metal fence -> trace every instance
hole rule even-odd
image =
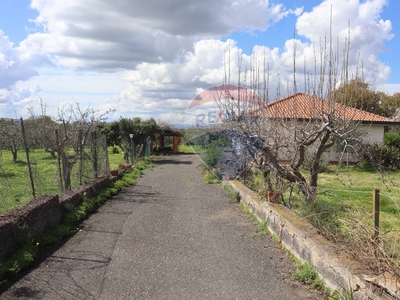
[[[36,123],[26,122],[22,119],[4,119],[0,120],[0,214],[4,212],[22,205],[41,195],[52,194],[57,194],[74,188],[92,179],[109,174],[109,166],[106,137],[100,134],[93,128],[70,127],[68,133],[62,128],[54,126],[45,130]]]

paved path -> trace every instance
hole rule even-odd
[[[196,168],[201,162],[196,155],[160,157],[158,166],[139,179],[137,184],[110,200],[82,224],[83,229],[49,257],[38,267],[28,273],[1,295],[0,299],[98,299],[111,300],[136,299],[322,299],[306,288],[290,279],[290,273],[294,271],[293,264],[269,237],[250,237],[257,229],[255,223],[244,213],[236,203],[225,196],[221,185],[208,185],[203,182],[200,173]]]

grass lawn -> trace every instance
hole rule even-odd
[[[184,154],[203,154],[207,152],[207,148],[197,145],[190,145],[192,146],[186,145],[179,145],[178,152]]]
[[[343,169],[338,172],[332,169],[320,174],[319,179],[319,198],[323,199],[332,198],[342,201],[348,206],[362,210],[372,212],[372,196],[374,188],[380,190],[380,198],[381,210],[383,213],[396,214],[400,213],[400,171],[395,172],[391,171],[383,175],[375,171],[368,171],[358,167],[351,167],[348,169]]]
[[[318,201],[325,204],[325,207],[335,206],[343,212],[336,215],[343,220],[344,217],[356,219],[365,223],[373,228],[373,221],[372,217],[373,207],[373,189],[379,190],[380,210],[379,225],[381,238],[384,243],[384,247],[387,253],[395,259],[400,266],[400,238],[399,234],[400,230],[400,171],[390,171],[383,175],[375,171],[368,171],[358,167],[350,167],[349,169],[345,169],[338,173],[333,170],[320,174],[319,181],[319,188]]]
[[[0,214],[14,208],[25,204],[33,199],[31,184],[25,152],[22,150],[18,152],[18,158],[17,162],[13,162],[11,152],[2,149],[0,157]],[[30,151],[30,159],[32,163],[32,170],[35,186],[35,192],[36,196],[51,194],[56,194],[60,192],[59,181],[59,175],[57,172],[57,159],[52,157],[42,149],[35,149]],[[124,163],[123,152],[114,153],[110,147],[108,156],[110,166],[110,170],[116,170],[120,164]],[[193,153],[204,153],[206,149],[199,146],[190,146],[180,145],[179,152],[184,154]],[[72,176],[72,188],[79,186],[79,181],[76,176]],[[77,170],[78,166],[76,164],[73,170]]]
[[[313,204],[306,204],[301,195],[293,191],[292,209],[302,217],[310,221],[313,225],[322,230],[334,233],[342,232],[356,231],[355,227],[350,228],[358,222],[373,230],[372,212],[373,208],[373,190],[378,188],[380,201],[380,237],[384,244],[385,251],[400,264],[400,171],[389,171],[383,175],[375,171],[369,170],[354,166],[338,170],[336,166],[331,166],[319,175],[317,199]],[[262,174],[257,172],[255,177],[245,184],[261,195],[265,195]],[[285,189],[283,197],[288,204],[289,194],[289,189]],[[352,236],[358,233],[352,232]],[[308,173],[304,172],[305,178]]]
[[[32,191],[26,156],[24,151],[19,151],[17,163],[12,161],[11,152],[3,150],[0,157],[0,213],[7,211],[24,204],[32,200]],[[32,170],[35,186],[36,196],[48,194],[56,194],[60,192],[57,168],[57,159],[40,149],[30,150],[30,159],[32,163]],[[110,169],[118,169],[118,165],[123,163],[123,153],[114,154],[109,151],[109,157]],[[72,176],[72,186],[73,188],[79,185],[79,181],[76,176]],[[77,164],[72,171],[77,170]]]

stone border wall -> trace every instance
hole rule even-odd
[[[318,233],[314,227],[300,218],[292,211],[282,205],[261,201],[259,196],[235,179],[234,181],[226,181],[234,190],[240,194],[240,201],[247,205],[256,216],[259,221],[266,220],[269,230],[278,237],[283,246],[289,250],[293,255],[302,261],[311,263],[323,278],[327,286],[331,289],[343,292],[351,290],[356,300],[385,299],[399,299],[400,293],[400,283],[388,274],[382,274],[379,276],[373,275],[356,261],[342,253],[338,253],[337,248],[329,241]]]
[[[104,177],[93,180],[69,192],[58,195],[46,196],[39,197],[20,207],[0,215],[0,261],[14,252],[20,245],[26,241],[34,239],[40,236],[46,231],[55,227],[60,221],[63,214],[71,210],[82,202],[86,198],[88,199],[95,196],[103,189],[107,187],[118,179],[122,174],[114,177]]]

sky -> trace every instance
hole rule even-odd
[[[400,92],[400,19],[396,16],[400,10],[399,0],[234,0],[172,0],[166,1],[146,0],[71,0],[67,1],[47,0],[0,0],[0,118],[28,118],[33,111],[37,116],[45,106],[46,115],[57,116],[58,112],[71,106],[89,107],[101,113],[108,111],[109,121],[132,117],[151,118],[171,124],[191,124],[201,115],[208,116],[206,106],[189,109],[191,101],[205,89],[220,85],[228,78],[233,84],[237,83],[239,65],[243,74],[249,74],[251,66],[267,66],[269,89],[274,90],[293,82],[294,62],[298,80],[297,91],[307,86],[301,74],[314,74],[321,64],[321,55],[325,40],[332,40],[332,47],[340,63],[349,40],[348,67],[351,76],[361,76],[376,89],[391,94]],[[286,92],[279,93],[268,100],[291,93],[292,88],[286,88]]]

